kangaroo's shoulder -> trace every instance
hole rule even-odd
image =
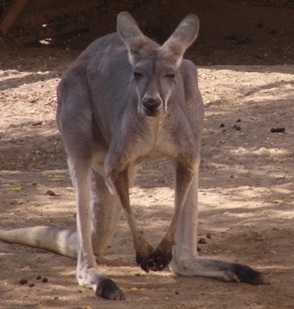
[[[127,62],[127,50],[121,39],[119,37],[117,33],[111,33],[95,40],[72,62],[64,73],[62,79],[65,80],[72,80],[70,79],[90,75],[94,75],[99,71],[111,68],[112,67],[116,67],[116,62],[121,61]]]
[[[191,60],[187,59],[183,59],[182,63],[181,64],[180,70],[182,75],[184,79],[191,78],[197,79],[198,75],[198,70],[196,65]]]

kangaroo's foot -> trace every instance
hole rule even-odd
[[[246,265],[236,263],[232,263],[216,260],[203,259],[203,258],[196,257],[187,259],[181,258],[172,260],[171,265],[172,271],[180,275],[189,276],[199,276],[212,277],[227,281],[244,282],[250,284],[256,285],[263,284],[269,284],[263,274]]]
[[[102,280],[101,280],[98,286],[97,287],[96,292],[97,296],[100,296],[101,298],[113,300],[124,300],[125,298],[124,294],[123,293],[118,287],[111,279],[106,278]]]
[[[92,288],[97,295],[98,296],[105,299],[116,300],[124,300],[125,298],[124,294],[123,293],[119,287],[110,279],[106,277],[100,273],[98,271],[96,268],[84,268],[83,270],[79,271],[78,270],[77,277],[79,285],[90,288]]]

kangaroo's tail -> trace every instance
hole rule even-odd
[[[66,256],[73,258],[77,258],[78,246],[77,238],[77,234],[75,230],[58,228],[57,227],[41,226],[35,226],[37,227],[18,228],[20,229],[6,230],[0,229],[0,240],[10,243],[20,244],[31,247],[44,249],[53,252]]]

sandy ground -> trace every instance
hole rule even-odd
[[[225,308],[280,309],[294,308],[294,229],[293,225],[294,209],[293,176],[294,164],[294,65],[263,65],[239,66],[226,65],[222,66],[199,66],[200,87],[205,101],[206,118],[202,144],[202,158],[200,178],[200,210],[198,235],[202,242],[198,247],[201,255],[208,258],[216,258],[248,264],[266,274],[271,284],[262,286],[228,283],[206,278],[188,278],[175,276],[168,270],[158,273],[146,274],[136,266],[131,237],[123,214],[119,229],[105,255],[100,261],[100,268],[121,287],[127,298],[119,304],[99,299],[91,291],[78,286],[75,277],[75,261],[49,252],[0,242],[0,308],[72,308],[76,309],[103,308],[146,308],[221,309]],[[39,225],[50,225],[75,228],[75,201],[60,135],[55,125],[56,96],[55,90],[62,72],[80,52],[71,50],[30,48],[17,50],[1,49],[0,87],[0,228],[12,228]],[[166,162],[160,161],[144,166],[139,172],[139,177],[131,193],[131,201],[139,222],[151,244],[156,245],[168,226],[173,210],[174,197],[171,170]],[[256,49],[255,56],[249,55],[257,63],[265,63],[258,57],[261,53]],[[285,128],[285,133],[272,133],[270,128]],[[201,55],[192,55],[193,60],[202,59]],[[23,285],[19,283],[23,278],[29,281]],[[285,55],[290,57],[289,49],[285,49]],[[230,49],[230,58],[235,53]],[[212,64],[219,58],[213,57]],[[245,49],[254,50],[251,45]],[[226,55],[225,50],[218,55]],[[229,58],[227,62],[236,63]]]
[[[214,279],[177,277],[170,272],[144,274],[135,264],[131,238],[123,215],[120,228],[101,263],[101,269],[118,283],[128,298],[119,304],[120,308],[293,308],[294,253],[293,202],[294,135],[293,66],[211,66],[199,68],[200,84],[206,107],[206,118],[202,146],[202,157],[200,187],[200,215],[199,238],[204,238],[206,243],[198,245],[202,256],[246,263],[265,273],[272,285],[256,286],[220,282]],[[75,226],[75,202],[60,136],[55,126],[55,89],[61,72],[78,53],[59,50],[31,49],[7,54],[5,64],[1,71],[0,174],[1,228],[38,225]],[[77,286],[75,276],[75,260],[39,250],[0,242],[0,290],[1,308],[113,308],[113,302],[97,299],[91,291]],[[173,209],[172,174],[165,161],[147,165],[141,169],[137,183],[131,192],[131,200],[139,221],[152,244],[156,244],[168,225]],[[270,128],[285,127],[285,133],[271,133]],[[19,284],[20,279],[25,279],[29,282],[24,285]],[[48,190],[54,191],[55,196],[48,195]],[[42,282],[43,277],[48,278],[48,282]]]

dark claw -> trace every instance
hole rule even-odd
[[[164,269],[170,262],[172,258],[172,254],[168,252],[164,253],[161,252],[157,250],[155,250],[155,252],[150,255],[150,259],[147,262],[148,268],[154,271],[160,271]]]
[[[140,265],[142,270],[143,270],[147,273],[149,273],[149,270],[148,261],[141,261]]]
[[[172,258],[171,250],[170,250],[163,252],[161,250],[157,249],[153,251],[152,247],[150,245],[149,250],[150,254],[146,257],[141,257],[141,256],[137,254],[136,257],[136,261],[139,266],[147,273],[149,273],[149,270],[156,271],[160,271],[164,269],[170,262]]]
[[[149,269],[154,270],[154,269],[156,266],[156,265],[153,259],[149,259],[147,262],[147,265]]]
[[[125,298],[124,294],[123,293],[118,287],[111,279],[106,278],[101,281],[96,290],[96,294],[100,297],[105,299],[114,300],[124,300]]]
[[[140,253],[136,252],[136,261],[139,266],[147,273],[149,273],[149,269],[150,269],[148,265],[149,258],[150,254],[154,251],[153,247],[148,244],[147,245],[147,250]]]
[[[266,284],[268,283],[264,277],[263,274],[257,271],[246,265],[239,264],[235,263],[237,264],[233,264],[233,271],[238,277],[241,282],[243,282],[254,285]]]
[[[137,263],[141,268],[143,270],[147,273],[149,273],[148,261],[146,259],[142,258],[141,257],[137,255],[136,257],[136,261]]]

